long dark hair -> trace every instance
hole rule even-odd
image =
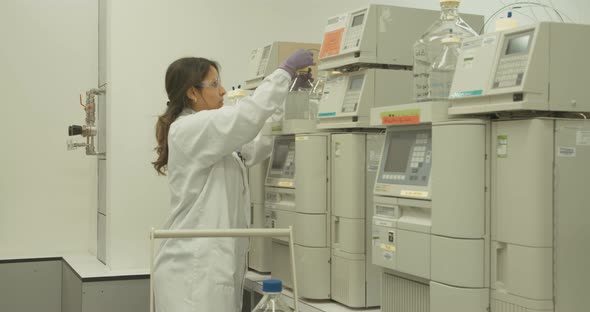
[[[156,134],[157,146],[155,150],[157,154],[157,160],[152,163],[159,175],[164,175],[167,169],[168,157],[168,135],[170,126],[178,117],[182,112],[184,108],[191,107],[191,101],[186,94],[192,86],[200,90],[201,88],[200,84],[208,74],[211,66],[219,72],[219,66],[216,62],[203,58],[188,57],[176,60],[168,67],[165,78],[165,86],[169,101],[168,101],[166,110],[158,119],[156,125]]]

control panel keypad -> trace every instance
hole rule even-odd
[[[283,175],[285,176],[292,177],[294,176],[295,164],[295,152],[294,150],[290,150],[286,159],[285,164],[283,168]]]
[[[355,48],[359,46],[362,33],[363,26],[361,23],[361,25],[350,27],[347,32],[347,36],[345,41],[344,43],[343,50],[349,49],[351,48]]]
[[[431,146],[431,139],[429,133],[416,133],[413,145],[410,151],[406,172],[392,173],[383,172],[379,179],[384,183],[411,185],[420,185],[424,186],[428,184],[428,180],[430,173],[432,155]]]
[[[342,105],[342,109],[341,112],[344,113],[349,113],[356,112],[357,110],[360,97],[360,92],[356,91],[354,92],[347,92]]]
[[[500,59],[493,84],[493,88],[500,88],[517,86],[521,85],[529,58],[528,54],[523,55],[511,56],[506,56]]]

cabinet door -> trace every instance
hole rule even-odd
[[[366,136],[363,134],[334,134],[332,137],[331,147],[332,171],[332,211],[334,215],[347,218],[365,218],[365,174],[366,170],[365,161],[365,140]]]
[[[295,147],[296,151],[295,158],[295,168],[296,193],[295,197],[296,205],[296,212],[303,213],[325,213],[328,211],[327,202],[327,176],[328,170],[327,165],[328,137],[317,135],[298,135],[295,139]]]
[[[0,263],[0,311],[34,311],[61,312],[61,279],[62,275],[61,264],[61,259],[57,260],[32,262]]]

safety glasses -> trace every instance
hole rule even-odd
[[[205,80],[203,81],[199,84],[196,86],[203,88],[219,88],[221,85],[221,81],[219,77],[214,80]]]

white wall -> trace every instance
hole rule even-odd
[[[84,151],[66,151],[67,125],[84,123],[84,112],[79,104],[79,94],[86,89],[97,86],[97,12],[95,0],[46,1],[20,0],[1,0],[0,5],[0,129],[2,135],[0,150],[0,162],[2,169],[0,176],[0,257],[12,256],[53,254],[65,251],[87,251],[93,244],[91,233],[91,212],[95,204],[95,158],[84,156]]]

